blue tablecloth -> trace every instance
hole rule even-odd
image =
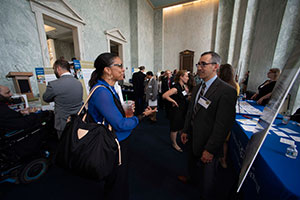
[[[271,130],[266,138],[248,175],[241,190],[245,199],[300,199],[300,153],[296,159],[292,159],[285,156],[286,150],[289,145],[280,142],[281,137],[277,135]],[[241,122],[236,120],[232,132],[231,138],[229,144],[233,161],[236,168],[240,171],[245,151],[246,146],[253,133],[244,130],[241,126]],[[280,117],[274,121],[275,128],[288,128],[298,133],[300,133],[300,127],[294,122],[290,121],[290,123],[286,125],[282,124]],[[247,119],[243,115],[237,114],[235,119]],[[300,134],[291,134],[281,131],[288,135],[300,136]],[[300,142],[295,142],[298,148],[298,152],[300,149]],[[292,138],[284,138],[292,140]]]

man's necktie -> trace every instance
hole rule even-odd
[[[199,97],[202,96],[203,96],[206,86],[205,82],[203,82],[202,86]],[[199,99],[199,98],[198,97],[198,99]]]
[[[198,103],[197,103],[199,100],[201,96],[203,96],[206,86],[205,82],[203,82],[201,88],[199,95],[197,97],[197,101],[195,102],[194,111],[195,113],[197,109],[196,109],[198,105]]]

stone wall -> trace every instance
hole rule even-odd
[[[14,92],[14,87],[11,79],[6,78],[7,73],[11,71],[16,72],[34,72],[34,67],[42,67],[41,51],[37,29],[37,26],[35,21],[35,17],[31,10],[29,2],[24,0],[2,0],[0,8],[0,79],[0,84],[8,86]],[[35,95],[38,92],[35,76],[30,78],[32,88]]]
[[[195,65],[198,61],[201,55],[204,51],[213,50],[214,48],[216,19],[217,13],[218,1],[200,1],[185,6],[169,8],[163,10],[164,27],[163,38],[163,51],[164,53],[162,70],[170,69],[172,70],[179,69],[179,52],[186,50],[191,50],[195,52],[194,57],[194,65]],[[196,72],[196,67],[194,67],[194,72]]]

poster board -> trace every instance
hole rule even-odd
[[[54,104],[53,102],[49,103],[45,102],[42,97],[46,90],[46,87],[48,83],[49,82],[57,79],[52,68],[35,68],[35,70],[37,81],[39,92],[40,95],[39,96],[43,111],[44,110],[53,110],[54,108]]]
[[[44,101],[43,101],[42,97],[46,90],[46,89],[48,82],[52,81],[57,79],[54,73],[54,72],[53,68],[35,68],[35,71],[37,79],[38,87],[40,96],[40,100],[43,109],[47,109],[52,110],[54,109],[54,103],[48,103]],[[83,89],[83,101],[85,101],[89,93],[89,89],[88,82],[90,79],[91,74],[94,70],[93,62],[85,61],[74,60],[74,67],[76,71],[76,75],[77,79],[81,82]]]
[[[75,59],[74,66],[75,70],[77,70],[77,75],[79,80],[82,84],[83,88],[83,101],[85,101],[89,93],[89,87],[88,83],[90,79],[92,73],[95,69],[94,67],[94,63],[89,61],[81,61],[78,63]]]
[[[264,141],[268,134],[270,128],[283,104],[286,97],[292,86],[299,74],[300,70],[300,43],[294,49],[292,54],[287,61],[277,82],[273,90],[271,98],[269,102],[266,106],[264,110],[252,135],[247,145],[245,155],[239,176],[238,187],[237,192],[239,192],[247,176]]]

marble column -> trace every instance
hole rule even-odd
[[[215,50],[220,55],[222,59],[222,63],[227,63],[228,55],[229,44],[230,40],[230,36],[232,20],[234,4],[234,0],[228,0],[224,1],[220,1],[219,3],[217,23]]]
[[[231,34],[229,48],[228,61],[229,65],[230,63],[236,71],[236,74],[240,75],[240,69],[241,65],[239,62],[240,55],[242,43],[242,39],[245,21],[246,16],[247,4],[248,0],[237,0],[235,1],[233,17],[232,21]]]
[[[154,11],[154,61],[153,72],[156,73],[161,70],[163,69],[163,28],[163,10],[161,9]]]
[[[249,61],[251,53],[251,49],[254,37],[253,37],[255,30],[255,23],[257,14],[258,6],[258,0],[250,0],[247,2],[245,2],[246,6],[246,14],[245,19],[242,36],[241,47],[238,65],[240,68],[240,77],[239,81],[244,78],[244,75],[247,70],[248,72]]]
[[[139,55],[138,48],[138,13],[137,4],[137,0],[130,0],[130,31],[131,33],[130,35],[131,39],[130,37],[131,44],[130,42],[131,52],[131,67],[137,68],[138,67],[138,59]]]

